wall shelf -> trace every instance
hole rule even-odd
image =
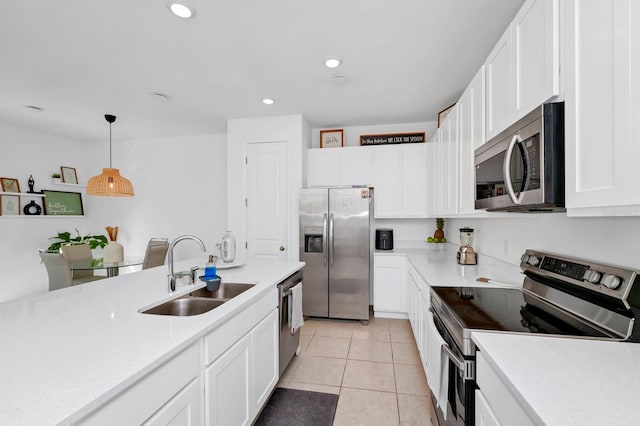
[[[60,182],[58,183],[52,183],[52,185],[61,186],[71,187],[76,188],[86,188],[86,185],[79,184],[75,184],[69,183]]]
[[[46,196],[43,194],[33,193],[23,192],[17,193],[19,192],[4,192],[0,191],[0,195],[9,195],[16,196],[35,197],[43,198]]]

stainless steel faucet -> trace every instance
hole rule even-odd
[[[184,240],[192,240],[198,242],[203,252],[207,252],[205,245],[202,240],[195,236],[191,235],[184,235],[178,237],[171,242],[168,249],[168,262],[169,274],[168,276],[169,292],[174,292],[176,287],[176,274],[174,273],[173,252],[175,245],[180,242]],[[193,284],[195,280],[195,271],[199,268],[195,267],[191,269],[191,284]]]

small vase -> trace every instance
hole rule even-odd
[[[123,246],[115,241],[111,241],[103,248],[103,263],[113,263],[122,262],[124,259],[124,251]]]
[[[52,183],[55,184],[60,184],[61,182],[61,178],[52,178]]]

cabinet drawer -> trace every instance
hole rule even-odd
[[[161,366],[136,383],[128,389],[84,420],[82,424],[89,425],[141,424],[169,401],[177,394],[190,382],[198,377],[201,364],[200,352],[201,348],[200,343],[196,343]]]
[[[484,354],[480,350],[477,354],[477,384],[500,423],[506,425],[533,425],[537,424],[520,404],[520,403],[503,382],[498,374],[488,362]]]
[[[246,307],[237,315],[231,320],[223,324],[210,333],[204,338],[205,350],[205,365],[208,365],[221,355],[225,350],[233,345],[238,340],[252,329],[257,324],[278,306],[278,292],[275,287],[252,304]]]

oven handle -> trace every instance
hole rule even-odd
[[[511,182],[511,173],[510,169],[511,161],[511,156],[514,148],[516,144],[521,142],[520,136],[516,134],[512,138],[507,150],[504,160],[503,173],[509,196],[514,204],[521,204],[523,195],[522,192],[516,195]]]
[[[465,370],[465,362],[458,357],[451,349],[448,344],[447,345],[446,343],[442,345],[442,349],[443,351],[451,361],[455,364],[458,369],[464,372]]]

